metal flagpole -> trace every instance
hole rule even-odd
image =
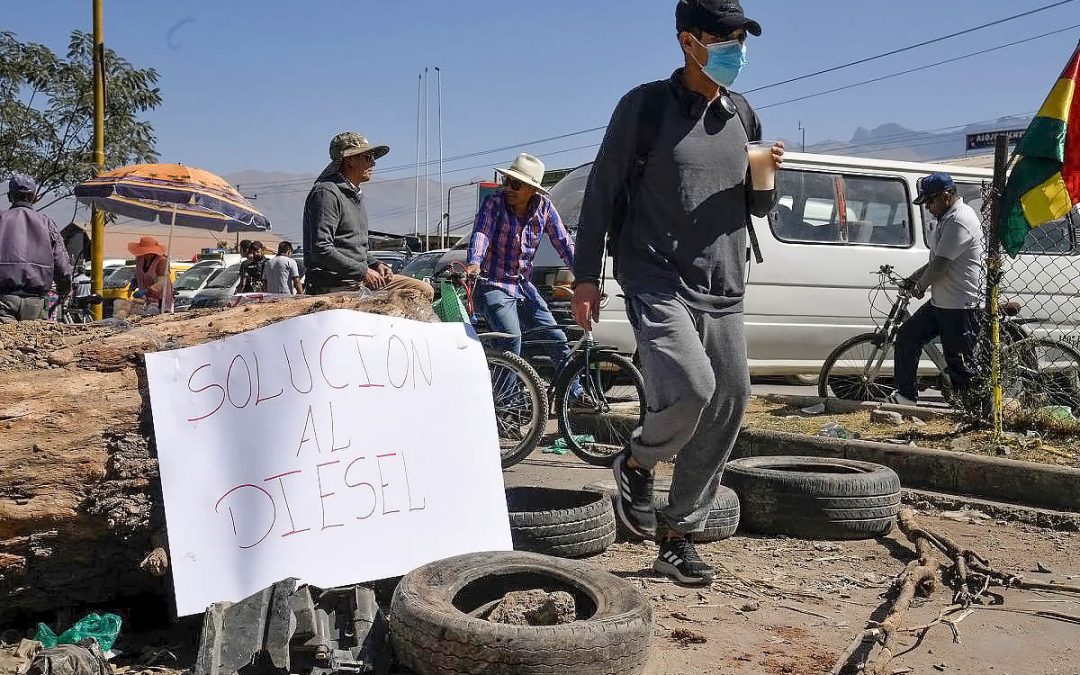
[[[418,90],[417,113],[416,142],[415,188],[414,234],[414,237],[418,237],[419,231],[420,195],[420,143],[421,121],[422,92],[423,76],[418,73]]]
[[[429,97],[429,91],[428,78],[429,68],[425,67],[424,74],[424,201],[425,223],[425,250],[430,249],[430,220],[429,197],[429,124],[428,119]]]
[[[437,74],[437,111],[439,146],[439,190],[445,190],[443,170],[443,142],[442,119],[442,84],[441,69],[436,65],[435,70]],[[446,248],[448,244],[449,232],[449,221],[447,220],[442,229],[441,248]]]

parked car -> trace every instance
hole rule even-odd
[[[767,217],[753,219],[764,263],[748,265],[745,307],[746,337],[752,375],[816,375],[829,352],[846,338],[874,329],[868,300],[879,266],[889,264],[908,275],[928,261],[927,239],[934,224],[928,212],[911,204],[919,178],[937,170],[951,173],[967,203],[980,210],[982,184],[992,178],[992,171],[974,168],[788,152],[777,180],[779,203]],[[1072,221],[1067,218],[1030,235],[1021,256],[1059,256],[1060,263],[1029,274],[1006,276],[1004,293],[1044,308],[1070,307],[1063,280],[1080,278],[1080,254]],[[597,340],[634,355],[636,346],[618,282],[612,276],[611,260],[606,260],[601,318],[594,331]],[[554,297],[553,287],[568,284],[572,277],[545,236],[534,262],[533,280],[558,317],[565,317],[568,304]],[[576,232],[590,164],[577,168],[551,189],[551,197],[567,227]],[[1058,311],[1055,321],[1072,323],[1066,330],[1076,330],[1077,317]],[[1060,273],[1061,264],[1072,268],[1067,276]],[[838,205],[845,204],[842,217]]]
[[[212,259],[197,263],[191,268],[178,276],[174,284],[174,304],[177,311],[187,309],[195,295],[200,291],[210,282],[217,272],[226,268],[226,264],[219,260]]]
[[[223,269],[219,270],[207,282],[202,289],[193,296],[187,308],[192,309],[198,309],[214,307],[222,307],[228,304],[229,299],[234,295],[240,281],[240,264],[235,264]]]
[[[449,249],[437,249],[430,251],[418,254],[409,260],[409,262],[401,269],[400,274],[423,280],[430,280],[434,278],[437,272],[444,271],[438,268],[438,264],[444,255]]]

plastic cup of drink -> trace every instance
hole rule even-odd
[[[773,190],[775,186],[776,167],[773,158],[773,148],[779,144],[776,140],[763,140],[748,143],[746,147],[748,155],[753,190]]]

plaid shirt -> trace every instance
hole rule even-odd
[[[518,297],[519,293],[530,299],[539,298],[537,291],[531,281],[533,259],[546,231],[556,251],[568,266],[573,267],[574,245],[569,233],[550,199],[544,195],[537,195],[530,203],[531,213],[524,219],[519,218],[507,203],[504,191],[500,190],[484,200],[476,217],[467,257],[467,264],[479,264],[487,284],[503,290],[513,297]]]

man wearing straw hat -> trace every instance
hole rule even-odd
[[[55,282],[58,296],[65,297],[71,290],[72,269],[70,259],[56,225],[52,219],[32,208],[38,196],[36,182],[27,175],[17,174],[8,181],[8,196],[12,208],[0,213],[0,323],[46,319],[46,295]]]
[[[507,348],[520,354],[522,329],[530,332],[530,338],[543,343],[548,351],[557,373],[569,356],[571,349],[564,332],[559,328],[547,305],[531,281],[533,259],[544,235],[548,236],[560,257],[571,267],[574,259],[574,243],[542,184],[546,166],[537,158],[522,152],[507,169],[495,169],[502,177],[502,189],[485,198],[476,217],[467,256],[467,270],[471,276],[482,276],[479,288],[479,307],[492,330],[514,336]],[[573,395],[581,396],[581,385],[575,385]]]
[[[434,294],[433,288],[426,282],[393,273],[389,266],[375,258],[368,250],[368,221],[361,185],[370,180],[377,160],[389,152],[389,146],[372,144],[363,136],[354,132],[343,132],[334,137],[330,144],[330,163],[319,176],[306,200],[303,219],[303,242],[307,292],[314,295],[366,289],[375,290],[417,290],[430,302]]]

